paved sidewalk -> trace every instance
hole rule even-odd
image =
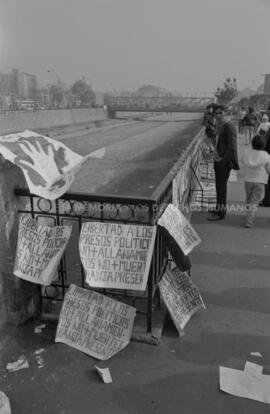
[[[270,374],[270,241],[270,208],[259,207],[254,228],[248,229],[244,227],[244,212],[234,209],[229,211],[224,221],[210,222],[206,221],[207,213],[197,213],[192,216],[193,225],[202,238],[202,243],[191,253],[191,260],[193,265],[192,274],[204,298],[207,309],[191,322],[188,335],[184,340],[189,353],[195,359],[196,348],[199,344],[204,350],[205,359],[202,363],[209,363],[217,375],[217,365],[221,364],[230,368],[243,369],[246,358],[250,360],[249,353],[259,351],[263,356],[262,360],[257,362],[264,365],[264,373]],[[241,399],[227,395],[213,393],[210,397],[222,401],[224,406],[216,411],[221,413],[253,413],[270,412],[269,406],[249,400]],[[239,171],[237,182],[230,182],[228,188],[228,204],[234,206],[241,205],[245,198],[243,172]],[[239,156],[245,148],[243,137],[238,137],[238,144]]]
[[[250,352],[260,352],[263,356],[264,373],[270,374],[270,220],[270,208],[260,208],[255,228],[245,229],[241,212],[230,212],[224,221],[206,222],[207,212],[194,213],[192,219],[193,225],[202,238],[202,243],[191,253],[192,277],[200,289],[207,308],[193,316],[185,329],[185,336],[180,339],[173,325],[168,318],[159,346],[133,342],[107,362],[100,362],[66,345],[54,343],[55,326],[48,324],[41,334],[34,334],[34,321],[18,329],[10,335],[1,354],[0,388],[9,396],[13,414],[152,414],[232,414],[266,414],[270,412],[270,405],[225,394],[219,390],[219,365],[242,370]],[[23,353],[29,360],[30,368],[13,373],[6,373],[4,369],[6,363],[17,359]],[[229,202],[244,201],[243,183],[240,172],[238,182],[229,184]],[[110,368],[113,384],[104,385],[95,370],[95,365]],[[43,355],[44,365],[40,370],[33,352],[41,347],[45,348]],[[242,138],[239,138],[239,152],[243,150]]]

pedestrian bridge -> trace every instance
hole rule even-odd
[[[213,96],[209,97],[204,96],[200,97],[167,96],[157,97],[124,96],[113,96],[111,95],[107,97],[106,105],[107,111],[109,116],[113,117],[117,111],[126,112],[198,112],[204,112],[207,105],[214,102]]]

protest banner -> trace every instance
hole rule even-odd
[[[58,141],[26,129],[24,132],[4,136],[0,137],[0,153],[8,160],[22,169],[30,192],[44,198],[53,200],[62,196],[67,190],[73,182],[75,173],[78,171],[82,163],[86,161],[89,157],[98,158],[102,158],[105,153],[104,148],[89,154],[85,158],[74,152],[62,143]]]
[[[201,241],[200,237],[182,213],[175,205],[169,204],[163,214],[158,221],[158,225],[165,227],[179,245],[186,256],[192,251],[194,247],[198,245]]]
[[[167,269],[158,285],[163,299],[166,306],[180,335],[182,335],[185,326],[193,314],[200,309],[205,308],[204,303],[198,289],[186,272],[181,272],[177,267],[171,270]]]
[[[27,214],[23,214],[20,218],[18,239],[14,269],[14,275],[31,282],[46,285],[50,285],[56,272],[59,263],[70,237],[72,229],[72,226],[60,226],[50,227],[40,223]]]
[[[93,291],[78,287],[72,284],[66,292],[58,323],[55,341],[64,343],[98,359],[103,360],[107,360],[128,345],[133,327],[136,310],[135,308]]]
[[[86,272],[86,281],[90,287],[95,287],[124,289],[140,291],[145,291],[151,262],[155,239],[156,231],[156,227],[139,225],[127,225],[120,223],[85,222],[82,226],[79,243],[79,250],[82,263]]]

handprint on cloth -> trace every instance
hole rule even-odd
[[[36,143],[32,143],[28,141],[19,140],[19,144],[21,148],[27,157],[23,159],[17,159],[16,164],[22,168],[27,170],[29,177],[34,184],[44,186],[48,183],[56,181],[59,181],[59,175],[63,174],[62,167],[69,163],[65,162],[64,149],[60,148],[57,150],[49,143],[42,147],[40,143],[36,139]],[[36,181],[38,177],[38,183]]]
[[[0,153],[7,159],[22,169],[24,173],[30,192],[39,196],[53,200],[59,197],[67,191],[74,179],[74,175],[80,167],[84,159],[82,156],[72,151],[62,143],[56,140],[44,136],[29,130],[23,132],[0,137]]]
[[[25,170],[30,181],[36,186],[40,186],[45,187],[50,181],[60,181],[60,176],[64,173],[63,168],[68,165],[65,156],[65,148],[61,147],[57,148],[51,143],[41,136],[33,136],[26,139],[21,137],[15,142],[5,142],[4,145],[7,150],[12,154],[16,154],[13,160],[13,163]]]

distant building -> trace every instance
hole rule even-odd
[[[37,76],[35,75],[24,72],[22,72],[18,74],[18,91],[19,96],[26,99],[29,98],[35,98],[37,94],[38,85],[37,84]]]
[[[0,95],[2,96],[6,96],[10,94],[10,86],[11,76],[10,74],[0,73]]]
[[[17,69],[13,69],[11,73],[0,73],[0,94],[3,98],[3,96],[10,96],[14,97],[18,99],[32,99],[36,98],[38,87],[37,80],[37,76],[35,75],[24,72],[21,72]]]

